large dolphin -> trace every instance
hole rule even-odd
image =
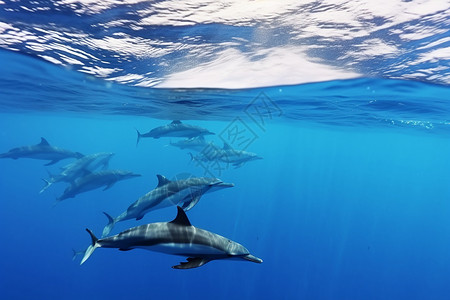
[[[41,189],[40,193],[44,192],[45,190],[53,184],[59,182],[68,182],[70,183],[83,176],[89,173],[94,171],[103,165],[103,169],[107,169],[110,160],[114,153],[97,153],[95,154],[87,155],[75,161],[70,164],[63,167],[61,173],[56,175],[53,175],[48,171],[50,178],[42,180],[47,184]]]
[[[205,149],[209,144],[205,139],[204,136],[197,136],[199,137],[195,137],[182,140],[175,142],[170,142],[170,145],[177,147],[181,149],[190,149],[196,151],[201,151]]]
[[[140,176],[142,176],[138,174],[134,174],[130,171],[118,170],[104,170],[90,173],[85,176],[80,178],[72,183],[56,201],[61,201],[70,198],[72,198],[81,193],[82,193],[105,186],[107,186],[102,190],[106,190],[110,188],[117,182],[123,180]]]
[[[142,137],[152,137],[156,139],[163,137],[180,137],[191,138],[204,135],[208,135],[215,134],[204,128],[197,126],[186,124],[178,120],[176,120],[168,124],[163,126],[157,127],[142,135],[136,128],[137,134],[137,139],[136,146]]]
[[[158,180],[158,184],[156,188],[141,197],[128,207],[129,208],[117,217],[113,219],[109,214],[104,213],[108,218],[108,223],[103,229],[102,237],[107,236],[111,231],[117,222],[133,219],[139,220],[143,218],[145,214],[151,211],[167,207],[180,205],[186,212],[197,204],[203,194],[225,188],[235,186],[231,183],[225,183],[219,179],[215,178],[201,177],[192,177],[185,179],[176,180],[172,181],[161,175],[157,175]]]
[[[80,158],[84,156],[84,155],[78,152],[74,152],[60,148],[56,147],[50,145],[45,138],[41,137],[41,141],[38,145],[25,146],[14,148],[5,153],[0,154],[0,158],[10,158],[14,159],[23,158],[28,158],[44,160],[50,160],[50,162],[46,164],[46,166],[54,164],[59,161],[63,159],[70,158]]]
[[[171,267],[177,269],[189,269],[202,266],[212,260],[225,259],[233,259],[246,260],[257,263],[262,263],[262,259],[251,255],[247,249],[242,245],[224,237],[200,228],[192,226],[190,222],[182,208],[178,206],[178,214],[174,220],[170,222],[166,222],[152,223],[131,228],[113,236],[100,239],[97,239],[90,229],[86,229],[90,235],[93,243],[88,247],[81,263],[82,264],[89,258],[95,249],[100,247],[107,248],[118,248],[119,250],[126,251],[138,248],[142,249],[187,257],[187,262],[182,262],[178,265]]]
[[[253,152],[249,152],[242,150],[237,150],[232,148],[227,144],[225,142],[223,148],[216,147],[215,145],[211,144],[206,148],[200,154],[196,156],[190,153],[191,160],[204,161],[220,161],[228,164],[232,164],[236,168],[240,167],[247,162],[255,160],[264,159]]]

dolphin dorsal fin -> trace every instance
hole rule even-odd
[[[170,180],[165,177],[166,176],[160,175],[159,174],[157,175],[158,183],[157,187],[160,187],[166,184],[170,183]]]
[[[40,141],[39,145],[44,146],[50,146],[50,145],[46,139],[42,137],[41,138],[41,143]]]
[[[181,124],[183,123],[179,120],[175,120],[170,123],[172,124]]]
[[[171,223],[183,226],[192,226],[186,214],[183,209],[179,206],[177,206],[178,213],[177,214],[176,218],[170,222],[168,223]]]
[[[224,142],[223,149],[224,150],[228,150],[232,149],[230,145]]]

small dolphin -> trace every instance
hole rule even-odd
[[[103,165],[103,169],[107,169],[110,160],[114,153],[97,153],[95,154],[87,155],[75,161],[70,164],[63,167],[61,173],[57,175],[53,175],[49,172],[50,179],[41,179],[47,184],[41,189],[40,193],[44,192],[45,190],[53,184],[59,182],[72,182],[81,177],[89,173],[94,171]]]
[[[200,136],[196,137],[190,138],[175,142],[170,142],[170,145],[177,147],[181,149],[190,149],[196,151],[201,151],[206,148],[209,144],[205,139],[204,136]]]
[[[236,150],[230,147],[228,144],[224,143],[224,145],[222,149],[211,144],[207,149],[200,154],[196,156],[190,153],[191,160],[204,161],[220,161],[228,164],[232,164],[236,168],[243,166],[247,162],[255,160],[263,159],[263,158],[254,153],[241,150]]]
[[[137,134],[137,139],[136,146],[142,137],[152,137],[156,139],[163,137],[180,137],[191,138],[204,135],[210,135],[215,134],[204,128],[197,126],[185,124],[178,120],[176,120],[168,124],[163,126],[157,127],[142,135],[136,128]]]
[[[95,249],[100,247],[107,248],[117,248],[122,251],[127,251],[137,248],[141,248],[147,250],[188,257],[186,262],[182,262],[178,265],[173,266],[174,269],[189,269],[202,266],[212,260],[225,259],[233,259],[246,260],[257,263],[262,263],[262,259],[251,255],[244,246],[224,237],[208,231],[192,226],[190,222],[182,208],[178,206],[178,214],[174,220],[170,222],[166,222],[152,223],[131,228],[113,236],[100,239],[97,239],[90,229],[86,229],[90,235],[93,243],[88,247],[84,256],[80,264],[82,264],[91,256]]]
[[[158,180],[158,184],[156,188],[141,197],[128,207],[129,208],[117,217],[113,218],[108,214],[104,212],[108,219],[108,223],[103,230],[102,237],[107,236],[111,231],[117,222],[133,219],[139,220],[143,218],[145,214],[151,211],[171,206],[181,205],[184,210],[187,211],[194,207],[205,193],[215,191],[220,189],[235,186],[231,183],[225,183],[219,179],[215,178],[199,177],[194,177],[172,181],[161,175],[157,175]]]
[[[72,198],[79,194],[102,187],[103,186],[107,186],[102,190],[104,191],[112,187],[116,182],[127,179],[142,176],[138,174],[134,174],[130,171],[116,170],[105,170],[101,171],[93,172],[85,176],[80,178],[72,183],[56,201],[61,201],[70,198]]]
[[[84,155],[78,152],[74,152],[56,147],[50,145],[45,138],[41,137],[41,141],[39,144],[30,146],[25,146],[14,148],[5,153],[0,154],[0,158],[10,158],[14,159],[23,158],[28,158],[44,160],[49,160],[51,161],[45,165],[48,166],[54,164],[61,160],[68,158],[80,158],[84,156]]]

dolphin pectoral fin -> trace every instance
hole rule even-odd
[[[134,249],[131,248],[120,248],[117,250],[122,251],[129,251]]]
[[[141,215],[136,218],[137,221],[141,220],[144,216],[145,215]]]
[[[109,184],[102,190],[105,191],[109,189],[116,183],[114,182]]]
[[[208,259],[200,257],[193,257],[195,258],[190,257],[188,259],[187,257],[187,262],[182,262],[178,265],[172,266],[172,268],[177,269],[188,269],[200,267],[209,262],[211,260],[209,259]]]
[[[43,166],[49,166],[54,164],[58,162],[59,162],[59,158],[58,160],[53,160]]]
[[[196,205],[199,201],[201,197],[201,195],[199,196],[194,197],[189,200],[185,202],[184,203],[182,207],[185,212],[188,211]]]
[[[235,169],[238,168],[242,167],[245,163],[246,162],[240,162],[242,163],[237,163],[233,164],[233,165]]]

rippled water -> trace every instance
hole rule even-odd
[[[442,84],[450,84],[449,60],[450,56],[449,20],[450,6],[447,0],[423,1],[372,1],[368,0],[348,1],[241,1],[89,1],[64,0],[56,1],[5,1],[0,1],[0,47],[29,54],[59,65],[64,65],[87,74],[117,82],[140,86],[242,88],[272,85],[281,85],[362,77],[416,80]]]

